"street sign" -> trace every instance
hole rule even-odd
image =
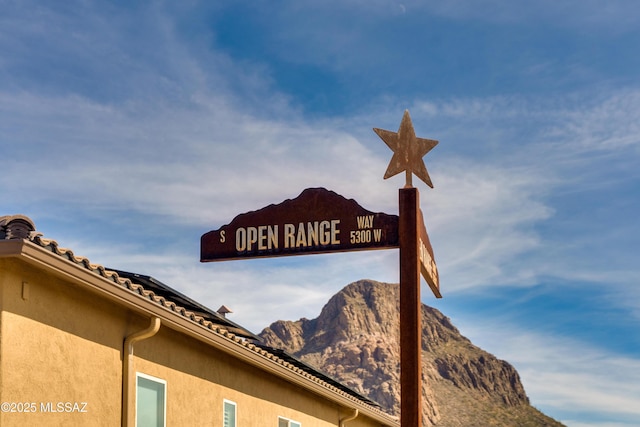
[[[438,298],[442,298],[440,291],[438,270],[436,265],[432,247],[430,242],[424,222],[422,211],[419,208],[418,221],[418,256],[421,274],[434,294]]]
[[[371,212],[360,206],[355,200],[346,198],[323,188],[307,188],[296,198],[236,216],[229,224],[201,236],[201,262],[363,250],[400,248],[400,285],[401,427],[422,427],[421,314],[420,275],[422,275],[436,297],[441,298],[438,271],[420,207],[418,189],[412,186],[413,173],[429,186],[434,188],[422,157],[437,145],[439,141],[417,137],[408,111],[405,111],[398,132],[375,128],[374,131],[394,153],[385,173],[386,179],[405,171],[405,187],[399,190],[399,216]]]
[[[201,262],[264,257],[269,257],[364,250],[398,248],[398,216],[381,213],[374,213],[363,208],[354,199],[348,199],[324,188],[310,188],[304,190],[297,198],[239,215],[229,224],[205,234],[201,237]]]

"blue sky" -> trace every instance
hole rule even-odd
[[[440,272],[443,300],[435,300],[424,285],[423,302],[442,310],[473,342],[517,367],[533,405],[570,426],[619,427],[637,425],[640,413],[640,299],[638,255],[640,195],[640,14],[634,1],[425,1],[225,2],[35,2],[0,1],[0,141],[2,166],[0,214],[28,214],[45,236],[98,264],[153,276],[215,309],[224,303],[234,311],[232,319],[257,332],[277,319],[315,318],[328,298],[350,282],[364,278],[398,282],[397,251],[384,251],[200,264],[199,235],[230,222],[235,215],[297,196],[304,188],[321,186],[358,201],[366,209],[397,214],[397,191],[404,183],[403,176],[381,179],[392,154],[371,128],[397,130],[405,108],[410,110],[417,136],[441,141],[425,158],[434,190],[414,179],[421,192],[422,207]]]

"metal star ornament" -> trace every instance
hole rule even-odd
[[[412,174],[414,174],[433,189],[433,185],[423,160],[423,156],[425,155],[438,144],[438,140],[434,140],[416,137],[413,125],[408,110],[405,110],[400,126],[397,132],[374,128],[374,132],[381,138],[394,153],[392,158],[384,175],[384,179],[394,176],[403,171],[406,171],[406,182],[405,187],[412,187]]]

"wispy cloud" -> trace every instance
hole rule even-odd
[[[204,227],[219,227],[238,214],[294,197],[304,188],[322,185],[351,197],[363,197],[363,206],[395,213],[395,182],[381,182],[378,172],[384,170],[389,154],[372,133],[366,141],[342,129],[342,121],[317,123],[250,116],[216,102],[214,93],[207,104],[174,105],[170,108],[154,105],[130,107],[101,104],[81,97],[45,98],[30,94],[0,95],[0,106],[12,127],[3,129],[5,140],[12,140],[13,163],[7,165],[5,175],[12,183],[13,200],[50,201],[102,211],[131,212]],[[568,172],[566,159],[571,157],[573,163],[590,163],[593,150],[612,152],[633,148],[634,118],[638,96],[632,92],[623,100],[620,93],[587,110],[548,110],[523,100],[487,102],[474,99],[442,104],[419,104],[413,116],[427,115],[427,122],[449,123],[456,121],[461,128],[474,129],[473,135],[489,150],[472,158],[476,150],[471,146],[467,157],[462,152],[429,165],[437,188],[423,195],[425,214],[450,291],[504,284],[531,283],[534,276],[551,273],[547,262],[543,271],[513,263],[522,254],[531,253],[547,243],[535,226],[555,214],[554,206],[546,200],[553,189],[564,185]],[[598,125],[602,135],[614,132],[629,144],[586,144],[573,130]],[[511,147],[509,138],[517,129],[517,124],[532,117],[541,126],[522,148]],[[444,131],[440,150],[457,141],[451,133]],[[611,119],[594,121],[603,109]],[[566,274],[576,275],[579,271],[569,266]],[[25,174],[24,170],[38,170],[40,175]]]

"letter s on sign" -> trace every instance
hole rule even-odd
[[[224,243],[226,240],[225,234],[225,230],[222,230],[220,233],[220,243]]]

